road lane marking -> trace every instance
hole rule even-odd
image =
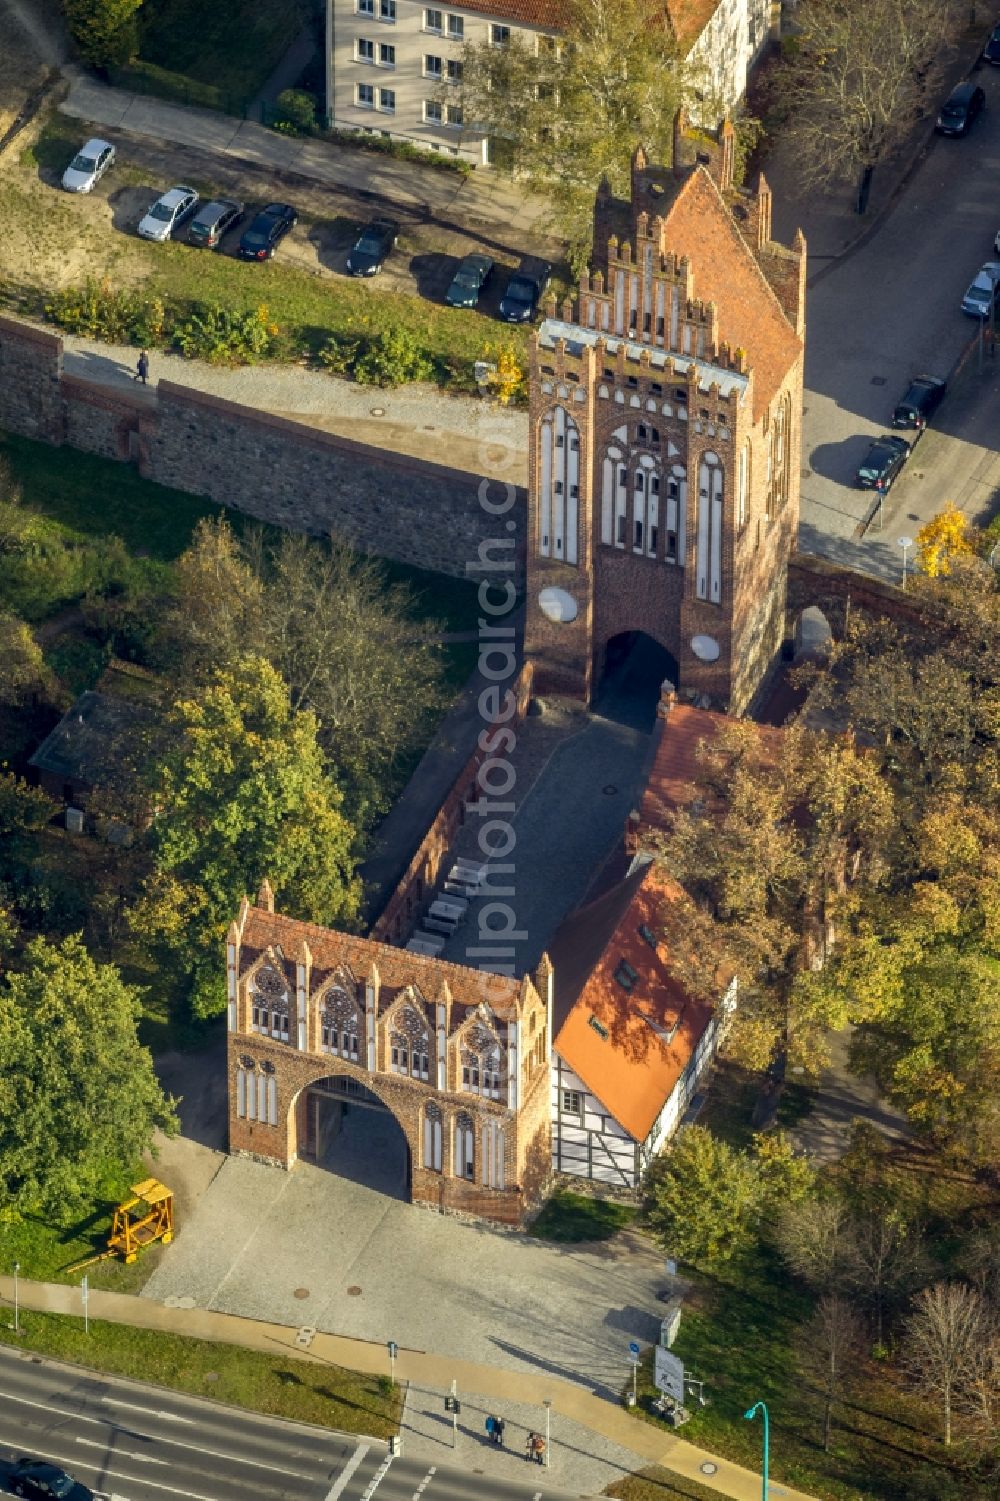
[[[106,1404],[122,1407],[141,1412],[151,1417],[188,1424],[194,1423],[194,1419],[164,1410],[155,1410],[143,1404],[134,1403],[114,1397],[103,1396],[99,1399]]]
[[[359,1443],[354,1453],[348,1461],[341,1473],[325,1497],[325,1501],[336,1501],[341,1495],[370,1448],[368,1443]]]
[[[143,1463],[153,1463],[164,1466],[168,1465],[168,1461],[148,1455],[135,1453],[128,1451],[118,1451],[123,1457]],[[108,1446],[106,1442],[76,1436],[74,1441],[79,1444],[107,1451]]]
[[[391,1465],[394,1456],[390,1453],[386,1457],[382,1464],[363,1493],[362,1501],[371,1501]]]

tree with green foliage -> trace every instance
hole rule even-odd
[[[461,98],[465,121],[493,139],[497,165],[549,200],[555,225],[579,260],[591,242],[594,193],[604,176],[616,193],[628,195],[630,158],[640,142],[654,161],[672,161],[673,121],[689,87],[665,9],[643,0],[567,0],[560,38],[538,37],[538,44],[515,35],[502,47],[487,41],[467,44],[463,49]]]
[[[754,1136],[753,1152],[738,1151],[703,1127],[682,1127],[669,1150],[654,1160],[643,1186],[646,1219],[669,1255],[695,1264],[712,1265],[727,1262],[753,1247],[763,1215],[781,1202],[793,1201],[812,1191],[814,1175],[805,1160],[795,1155],[783,1134]]]
[[[72,36],[84,60],[98,68],[125,64],[138,50],[138,15],[144,0],[64,0],[65,13]]]
[[[360,886],[354,871],[354,830],[341,811],[341,793],[326,771],[313,713],[293,709],[286,684],[268,661],[250,657],[220,671],[198,695],[177,700],[167,720],[172,737],[153,773],[154,822],[151,833],[155,871],[132,917],[136,934],[165,942],[190,977],[193,1013],[203,1017],[222,1011],[225,1004],[224,936],[244,894],[255,893],[266,876],[280,906],[296,917],[326,924],[352,922],[359,906]]]
[[[151,1055],[138,1041],[139,991],[123,982],[115,967],[96,964],[75,936],[56,946],[38,938],[27,946],[20,967],[0,975],[0,1219],[10,1222],[39,1212],[65,1221],[117,1183],[151,1147],[155,1130],[173,1133],[177,1127],[174,1103],[163,1095],[153,1069]]]
[[[27,623],[14,614],[0,611],[0,702],[17,708],[35,697],[54,698],[57,690],[53,675],[46,663],[40,646]]]

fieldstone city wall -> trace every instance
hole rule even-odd
[[[452,576],[466,577],[466,565],[477,561],[480,543],[496,538],[497,523],[480,501],[482,476],[411,457],[397,455],[165,381],[152,391],[120,390],[64,373],[62,337],[14,319],[0,316],[0,430],[134,464],[143,477],[245,512],[267,523],[319,535],[334,534],[354,548]],[[518,586],[523,576],[525,492],[518,489],[515,505],[505,515],[516,522]],[[487,491],[493,505],[503,501],[505,487],[497,480]]]

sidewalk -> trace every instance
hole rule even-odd
[[[554,1442],[558,1442],[558,1422],[566,1418],[648,1465],[658,1465],[737,1501],[758,1501],[761,1483],[758,1475],[658,1429],[575,1385],[552,1375],[540,1377],[401,1348],[396,1360],[397,1378],[432,1392],[450,1390],[453,1381],[461,1397],[493,1406],[530,1405],[542,1413],[547,1399],[551,1404]],[[388,1359],[384,1346],[322,1333],[315,1334],[305,1350],[296,1344],[297,1329],[195,1308],[172,1307],[130,1295],[94,1290],[89,1295],[90,1319],[154,1329],[271,1352],[277,1347],[297,1356],[369,1374],[388,1374]],[[80,1288],[20,1279],[19,1304],[22,1312],[33,1310],[82,1317]],[[812,1501],[806,1494],[775,1483],[771,1491],[792,1501]],[[0,1276],[0,1297],[9,1305],[13,1298],[13,1278]]]
[[[280,173],[292,173],[369,200],[379,198],[424,216],[446,221],[455,218],[468,225],[487,225],[498,231],[516,223],[520,230],[542,235],[547,203],[528,196],[499,174],[483,169],[464,176],[314,138],[296,138],[274,132],[256,123],[113,88],[72,66],[62,70],[70,88],[61,108],[64,114],[107,128],[116,128],[163,143],[171,143],[228,156]]]

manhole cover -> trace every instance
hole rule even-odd
[[[382,407],[374,407],[370,409],[370,415],[376,417],[380,417],[385,414],[385,409]]]
[[[700,1465],[700,1470],[702,1474],[711,1475],[717,1473],[718,1467],[714,1462],[706,1461]]]
[[[360,1296],[362,1293],[362,1287],[355,1285],[347,1287],[347,1295],[353,1297]]]
[[[205,1372],[204,1380],[209,1383],[216,1383],[219,1379],[219,1374],[213,1371]]]
[[[871,384],[874,386],[885,386],[888,378],[877,376],[871,378]]]
[[[615,795],[618,791],[618,787],[614,784],[606,784],[602,790],[604,795]]]
[[[293,1294],[294,1298],[301,1300],[307,1299],[310,1295],[309,1289],[301,1287],[294,1289]]]

